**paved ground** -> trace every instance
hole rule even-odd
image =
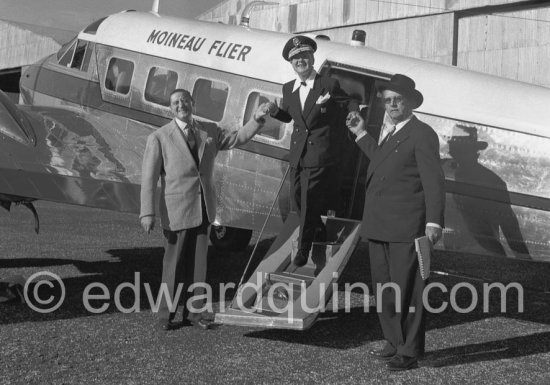
[[[398,374],[386,373],[382,365],[368,358],[367,351],[381,345],[382,339],[375,311],[364,312],[361,306],[362,293],[352,293],[354,307],[349,314],[342,311],[324,313],[311,329],[304,332],[260,329],[222,325],[208,332],[189,327],[163,334],[153,332],[154,318],[149,309],[144,283],[149,283],[155,295],[159,284],[162,254],[162,238],[158,229],[148,237],[139,230],[137,216],[40,202],[37,207],[41,217],[41,235],[34,235],[32,216],[26,209],[17,207],[9,213],[0,208],[0,278],[17,273],[27,278],[38,271],[48,271],[60,275],[66,288],[66,298],[59,309],[49,314],[41,314],[21,304],[0,305],[0,384],[74,384],[257,383],[440,384],[550,384],[550,298],[549,289],[550,265],[450,253],[438,253],[434,268],[467,277],[435,276],[433,281],[443,283],[449,290],[461,281],[472,284],[479,293],[479,305],[464,315],[450,309],[428,318],[427,356],[419,369]],[[252,248],[242,253],[223,253],[209,250],[209,282],[216,288],[223,282],[238,282]],[[508,294],[507,313],[500,313],[500,298],[491,294],[487,313],[483,311],[483,283],[495,280],[506,283],[518,280],[524,287],[524,313],[518,313],[518,296]],[[126,314],[116,309],[114,294],[117,286],[124,282],[134,283],[136,271],[140,274],[139,312]],[[369,273],[364,247],[359,247],[341,278],[342,291],[345,283],[368,282]],[[98,314],[88,312],[82,302],[83,291],[92,281],[105,284],[111,300],[91,302],[97,308],[106,301],[110,307]],[[466,308],[473,298],[467,289],[457,291],[457,305]],[[121,295],[121,305],[129,309],[134,303],[134,293],[126,288]],[[450,298],[437,292],[429,300],[434,308]],[[260,243],[259,252],[264,254],[271,241],[267,239]],[[219,307],[219,296],[214,295],[215,306]]]

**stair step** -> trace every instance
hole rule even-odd
[[[336,254],[341,247],[343,243],[329,242],[313,242],[312,245],[312,250],[310,254],[315,255],[319,254],[324,255],[328,258],[330,258]]]
[[[304,281],[307,287],[313,280],[315,277],[295,273],[287,272],[275,272],[273,273],[269,273],[267,280],[272,284],[277,282],[281,282],[286,284],[297,285],[301,285]]]

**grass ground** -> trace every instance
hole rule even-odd
[[[382,337],[375,311],[364,312],[362,306],[363,294],[358,292],[352,294],[352,312],[325,312],[308,331],[274,330],[222,325],[208,332],[188,327],[162,334],[154,331],[155,319],[149,308],[143,284],[149,283],[155,294],[160,281],[162,257],[162,237],[159,229],[147,237],[141,232],[135,215],[39,202],[38,208],[41,218],[41,234],[34,235],[31,213],[23,208],[13,208],[11,214],[0,210],[0,278],[16,274],[28,277],[41,270],[60,275],[66,288],[66,297],[61,307],[52,313],[42,314],[20,304],[0,304],[0,384],[62,384],[259,383],[391,384],[550,384],[550,296],[549,292],[550,264],[526,262],[453,253],[437,253],[433,268],[456,275],[434,276],[433,280],[450,288],[462,281],[472,284],[479,294],[479,304],[470,312],[464,314],[450,309],[428,318],[426,344],[427,356],[418,369],[396,374],[386,372],[382,365],[368,358],[368,350],[382,346]],[[216,289],[221,283],[238,282],[252,248],[239,254],[209,250],[208,281]],[[488,313],[482,310],[483,281],[520,282],[524,288],[524,312],[518,313],[518,296],[509,291],[506,313],[500,313],[500,298],[493,293],[489,298]],[[134,282],[136,271],[140,274],[140,311],[127,314],[117,310],[113,297],[117,286],[124,282]],[[345,283],[369,282],[369,270],[364,246],[359,246],[340,280],[342,291]],[[92,281],[105,284],[111,300],[91,302],[97,307],[105,302],[110,306],[96,315],[87,310],[82,301],[83,291]],[[462,289],[457,292],[457,305],[466,308],[472,299],[470,291]],[[429,303],[436,307],[449,300],[449,295],[436,290]],[[132,290],[123,290],[120,303],[128,309],[135,303]],[[270,240],[261,241],[258,253],[266,253]],[[214,306],[219,309],[221,297],[214,295]]]

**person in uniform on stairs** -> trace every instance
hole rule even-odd
[[[341,153],[343,140],[346,134],[345,121],[348,110],[358,111],[358,104],[345,93],[337,80],[317,73],[314,68],[314,53],[317,48],[316,42],[307,36],[297,35],[288,40],[283,49],[282,55],[291,65],[296,74],[296,78],[284,84],[282,88],[283,97],[280,107],[271,103],[271,116],[283,122],[294,121],[294,128],[291,137],[289,161],[291,169],[291,181],[295,206],[300,218],[300,229],[297,253],[293,261],[296,266],[304,266],[307,262],[313,241],[326,242],[326,229],[321,217],[330,207],[330,191],[336,191],[332,185],[338,179],[336,175],[338,159]]]

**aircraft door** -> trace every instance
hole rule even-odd
[[[384,113],[384,109],[377,95],[377,84],[390,78],[390,75],[369,73],[362,68],[357,68],[333,62],[325,62],[319,71],[323,75],[327,75],[339,81],[341,88],[353,99],[358,102],[362,116],[366,120],[369,133],[376,139],[379,135]],[[355,136],[349,132],[346,126],[345,131],[346,135],[341,153],[342,155],[339,165],[338,201],[336,209],[337,216],[347,218],[360,220],[363,214],[364,198],[364,193],[366,186],[366,174],[369,161],[355,143]]]

